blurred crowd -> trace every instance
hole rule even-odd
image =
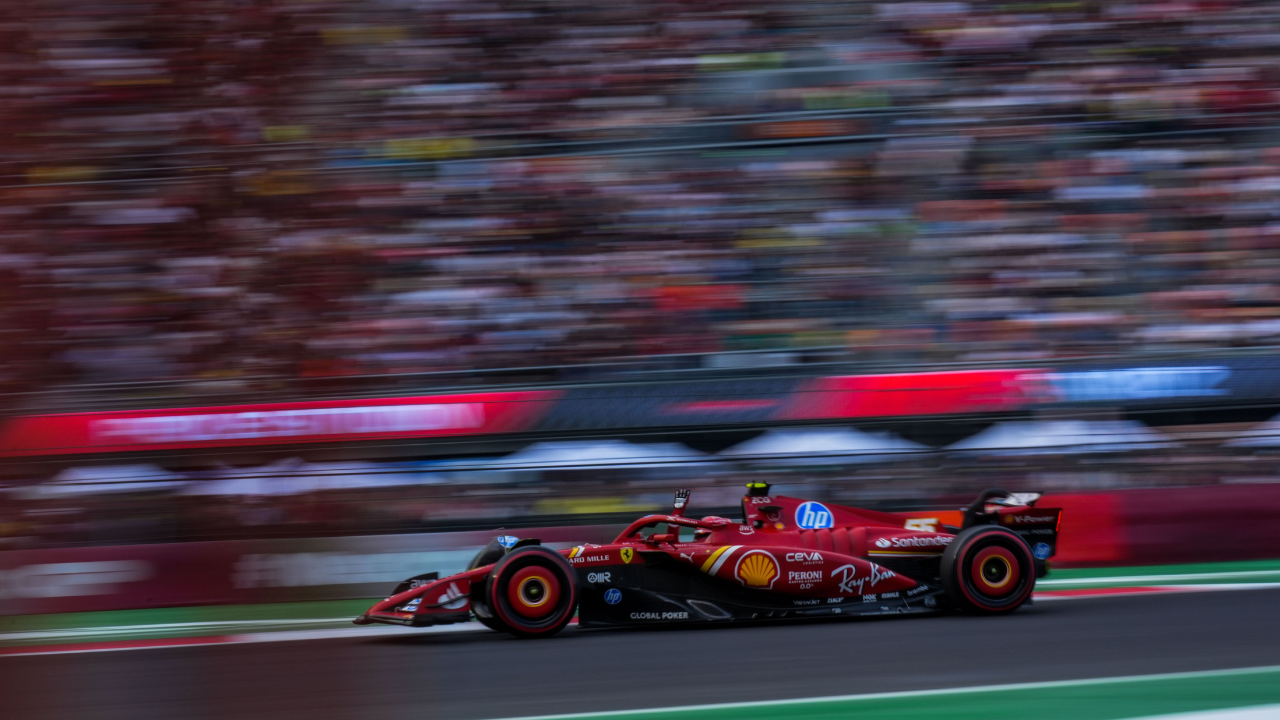
[[[0,390],[11,393],[75,384],[169,380],[190,391],[278,381],[582,364],[637,356],[836,346],[853,361],[1019,360],[1076,355],[1275,344],[1280,328],[1280,133],[1280,2],[867,2],[486,0],[110,0],[92,5],[52,0],[0,7],[0,176],[0,329],[5,335]]]

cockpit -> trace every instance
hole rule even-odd
[[[699,519],[685,517],[683,513],[689,498],[689,492],[686,488],[676,492],[672,513],[668,515],[649,515],[635,521],[616,538],[617,543],[638,541],[653,545],[683,543],[696,543],[709,541],[716,530],[734,524],[731,520],[716,516],[709,516]]]
[[[663,516],[649,516],[637,522],[620,536],[619,540],[639,541],[656,544],[665,543],[694,543],[707,541],[712,535],[714,527],[702,527],[697,520],[680,518],[683,522],[675,521],[671,518]]]

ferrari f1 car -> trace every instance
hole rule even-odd
[[[889,513],[770,495],[768,485],[752,484],[742,500],[742,522],[714,516],[695,519],[684,514],[689,492],[678,491],[671,514],[645,516],[632,523],[611,543],[552,550],[535,539],[500,536],[479,552],[465,571],[442,579],[432,572],[403,581],[390,596],[354,620],[355,624],[384,623],[416,627],[469,621],[472,615],[487,627],[522,637],[548,637],[562,630],[576,614],[583,628],[667,624],[718,623],[773,619],[924,613],[953,610],[977,614],[1011,613],[1027,601],[1055,551],[1061,510],[1034,507],[1039,494],[987,490],[961,511]]]

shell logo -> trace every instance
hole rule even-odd
[[[741,556],[735,568],[735,575],[745,587],[770,589],[779,576],[778,565],[775,557],[763,550],[752,550]]]

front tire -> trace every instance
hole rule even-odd
[[[490,629],[500,632],[509,632],[509,628],[494,616],[492,609],[487,604],[483,593],[484,583],[474,584],[471,597],[471,609],[477,620]],[[496,538],[491,541],[474,556],[466,569],[468,571],[488,565],[496,564],[506,554],[507,548]]]
[[[492,609],[485,600],[483,593],[485,583],[480,583],[479,588],[480,592],[474,593],[471,597],[471,609],[475,619],[488,628],[500,632],[511,632],[509,628],[496,617]]]
[[[1009,613],[1021,606],[1031,595],[1035,582],[1035,561],[1030,549],[1021,537],[1002,527],[990,525],[969,527],[960,532],[944,552],[941,563],[941,581],[947,596],[957,608],[969,613],[992,615]]]
[[[578,599],[575,574],[572,568],[559,553],[540,546],[528,546],[511,551],[497,563],[486,580],[484,588],[485,603],[497,622],[515,636],[525,638],[548,637],[557,633],[567,625],[576,611]]]

